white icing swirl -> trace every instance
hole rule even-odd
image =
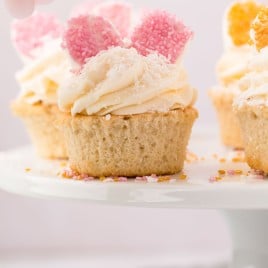
[[[38,49],[38,53],[33,60],[27,60],[24,67],[21,71],[17,73],[17,79],[21,87],[21,91],[19,95],[19,98],[30,104],[34,104],[40,102],[47,104],[57,104],[57,93],[58,89],[61,85],[70,75],[70,71],[71,67],[68,58],[68,56],[61,46],[61,40],[59,39],[57,40],[51,40],[45,44],[42,48]]]
[[[248,74],[239,81],[241,91],[246,91],[238,97],[235,102],[235,106],[252,105],[263,105],[268,106],[268,46],[256,54],[251,60],[248,67]]]
[[[116,114],[117,115],[130,115],[156,111],[161,112],[166,112],[173,109],[190,106],[195,102],[196,96],[196,91],[189,85],[185,70],[182,68],[181,63],[171,64],[167,62],[166,58],[157,54],[151,54],[145,57],[141,55],[133,48],[114,47],[106,51],[100,52],[97,56],[90,58],[84,66],[80,74],[74,75],[60,88],[58,97],[60,110],[69,112],[73,115],[79,114],[96,115]]]
[[[247,73],[249,61],[255,54],[255,49],[252,47],[248,45],[244,45],[244,46],[237,47],[235,46],[228,48],[220,60],[217,67],[217,72],[218,78],[221,84],[223,85],[227,85],[231,83],[235,82],[245,75]]]

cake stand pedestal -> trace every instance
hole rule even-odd
[[[240,210],[236,211],[225,211],[224,214],[229,225],[232,237],[233,249],[233,262],[230,268],[268,268],[268,233],[267,229],[268,219],[268,212],[265,210],[255,210],[257,211],[249,210]]]
[[[191,141],[190,149],[199,155],[199,160],[188,161],[185,167],[185,172],[188,176],[188,180],[184,181],[180,180],[178,175],[172,178],[177,179],[167,183],[147,182],[136,182],[132,180],[122,183],[110,182],[106,183],[98,181],[80,181],[60,178],[57,174],[63,167],[63,163],[55,161],[47,161],[39,159],[35,156],[31,147],[26,147],[0,153],[0,189],[13,193],[33,197],[81,200],[109,205],[129,206],[155,208],[194,209],[216,209],[221,211],[226,219],[230,229],[233,241],[233,259],[232,268],[268,268],[268,180],[246,176],[226,178],[219,182],[211,183],[210,177],[216,174],[218,170],[238,170],[246,174],[250,168],[244,163],[234,160],[234,152],[229,151],[219,145],[219,142],[215,139],[216,135],[209,131],[208,133],[196,132]],[[205,147],[206,155],[201,155]],[[218,160],[225,156],[225,161]]]

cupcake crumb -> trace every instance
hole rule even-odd
[[[107,121],[110,121],[111,117],[111,114],[107,114],[105,117],[106,122]]]
[[[27,172],[27,173],[31,171],[31,168],[27,168],[29,167],[25,168],[25,172]]]

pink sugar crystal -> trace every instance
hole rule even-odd
[[[209,178],[209,182],[212,183],[216,182],[217,181],[216,176],[213,176]]]
[[[142,22],[142,24],[135,29],[131,38],[134,46],[141,54],[145,56],[149,54],[153,51],[155,51],[163,55],[167,58],[173,63],[177,61],[177,60],[182,54],[186,45],[193,35],[193,32],[188,29],[185,25],[174,16],[164,11],[155,11],[146,15]]]
[[[81,65],[85,63],[88,58],[95,56],[101,51],[109,48],[114,46],[118,46],[122,45],[122,41],[120,37],[109,22],[103,18],[98,16],[86,15],[81,15],[80,17],[73,18],[68,21],[68,27],[64,34],[64,38],[63,47],[67,48],[72,58]]]
[[[227,170],[226,174],[227,172],[227,175],[232,176],[236,175],[235,174],[235,170]]]
[[[97,15],[101,16],[108,20],[109,22],[113,24],[114,27],[118,30],[122,37],[124,37],[128,36],[130,27],[131,25],[131,18],[132,10],[130,5],[122,3],[118,3],[114,2],[116,3],[108,3],[102,4],[96,7],[95,11]]]
[[[55,16],[49,14],[41,13],[37,13],[23,20],[18,20],[13,23],[12,28],[12,38],[16,48],[21,53],[29,57],[33,57],[31,53],[35,49],[44,45],[45,38],[57,38],[61,36],[62,30],[62,26]]]
[[[119,182],[127,182],[128,181],[127,177],[120,177],[118,178]]]

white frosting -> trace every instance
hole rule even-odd
[[[221,84],[226,85],[235,81],[236,81],[246,74],[248,69],[248,65],[250,60],[255,54],[256,52],[254,48],[248,45],[243,45],[245,46],[235,47],[229,48],[224,54],[221,58],[218,64],[217,69],[218,78]]]
[[[101,52],[97,56],[90,58],[84,66],[80,74],[77,75],[73,74],[60,89],[58,98],[60,110],[69,112],[73,115],[80,114],[95,115],[102,115],[111,114],[122,115],[137,114],[156,111],[160,112],[164,112],[181,107],[186,107],[191,105],[195,102],[196,96],[196,91],[189,85],[186,73],[180,63],[172,64],[168,63],[165,57],[155,54],[151,54],[146,57],[142,56],[133,48],[114,47],[106,51]]]
[[[248,70],[248,74],[240,80],[240,89],[245,92],[238,97],[235,102],[235,105],[239,106],[248,105],[263,105],[268,106],[268,47],[263,49],[253,57],[249,64]]]
[[[223,38],[225,51],[218,63],[217,68],[217,75],[221,85],[225,86],[231,90],[235,88],[238,80],[246,74],[248,69],[248,64],[250,60],[255,54],[256,52],[253,46],[247,45],[238,46],[234,44],[233,40],[229,33],[229,20],[228,15],[230,11],[237,2],[238,1],[242,3],[244,2],[248,2],[248,0],[238,0],[235,2],[230,4],[225,11],[223,19]]]
[[[17,73],[17,79],[21,87],[21,91],[19,97],[28,103],[32,104],[40,102],[47,104],[57,104],[57,90],[61,85],[70,75],[70,71],[71,67],[66,52],[62,48],[60,39],[56,40],[51,40],[44,45],[43,47],[38,49],[35,53],[34,59],[30,60],[28,59],[24,66],[23,70]]]

